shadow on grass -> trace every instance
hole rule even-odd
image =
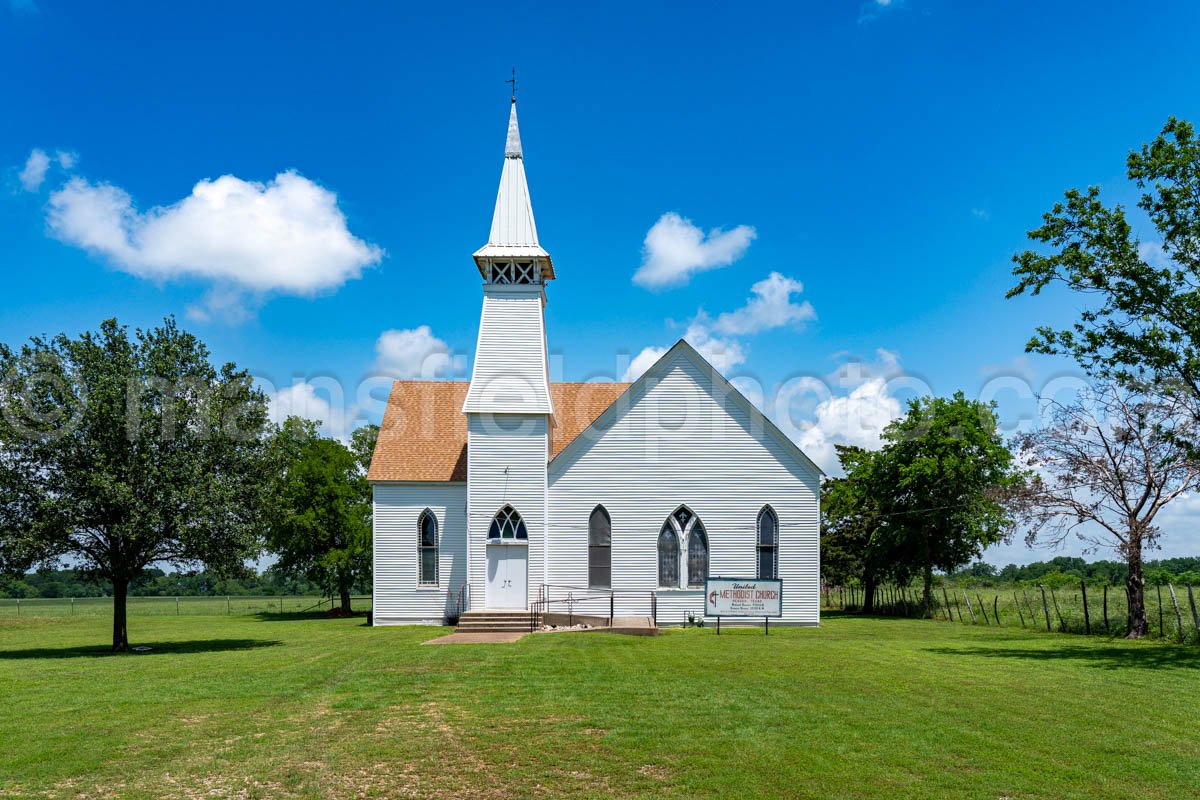
[[[925,648],[925,652],[942,655],[1036,661],[1053,661],[1072,662],[1104,669],[1200,669],[1200,649],[1181,646],[1159,645],[1132,645],[1123,647],[1110,645],[1086,646],[1068,645],[1039,648],[973,646]]]
[[[315,620],[328,620],[333,621],[343,619],[359,619],[366,620],[367,612],[354,612],[348,616],[343,616],[339,614],[332,614],[327,610],[320,611],[286,612],[262,612],[252,616],[259,621],[270,622],[281,622]]]
[[[246,651],[281,645],[282,641],[251,639],[208,639],[204,640],[157,642],[133,642],[132,647],[146,646],[152,649],[143,652],[113,653],[106,647],[93,645],[57,648],[32,648],[16,650],[0,650],[0,660],[49,659],[82,658],[104,656],[149,656],[167,654],[190,654],[214,652]]]

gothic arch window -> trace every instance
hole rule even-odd
[[[779,525],[777,516],[769,505],[763,507],[758,514],[757,523],[757,578],[762,579],[776,579],[778,575],[778,543]]]
[[[607,511],[602,505],[598,505],[590,514],[588,526],[588,584],[590,588],[611,588],[611,519]]]
[[[708,572],[709,548],[706,532],[702,524],[697,519],[692,526],[688,538],[688,547],[687,570],[689,588],[704,587]]]
[[[439,548],[438,525],[436,517],[431,510],[427,508],[420,514],[418,522],[418,566],[419,570],[418,581],[420,585],[436,586],[439,582],[438,572],[439,560]]]
[[[666,521],[662,527],[658,540],[658,562],[659,586],[665,588],[679,588],[679,560],[680,550],[678,537],[670,521]]]
[[[524,540],[528,538],[526,525],[518,512],[510,505],[505,505],[494,517],[489,530],[488,538],[502,540]]]
[[[659,586],[665,588],[692,588],[703,587],[708,574],[709,546],[706,530],[697,516],[687,506],[681,506],[664,521],[658,540],[659,572]],[[686,553],[681,552],[681,542],[687,542]],[[688,581],[685,585],[681,580],[685,576]]]

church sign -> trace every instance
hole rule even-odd
[[[705,617],[782,617],[782,581],[777,579],[715,578],[708,578],[705,587]]]

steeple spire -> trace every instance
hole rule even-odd
[[[511,103],[502,173],[487,245],[474,253],[474,259],[486,283],[542,283],[555,277],[550,256],[539,244],[530,195],[525,173],[523,154],[516,109],[514,71],[514,92]]]

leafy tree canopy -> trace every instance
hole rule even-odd
[[[130,332],[113,319],[78,337],[35,338],[18,350],[0,346],[0,567],[6,573],[20,573],[34,565],[53,566],[67,559],[89,576],[109,580],[114,596],[113,649],[128,649],[124,601],[130,584],[151,564],[202,565],[227,575],[243,572],[245,560],[256,553],[262,532],[262,500],[269,462],[263,437],[267,416],[267,401],[245,372],[229,364],[214,369],[206,346],[170,319],[154,329]]]

